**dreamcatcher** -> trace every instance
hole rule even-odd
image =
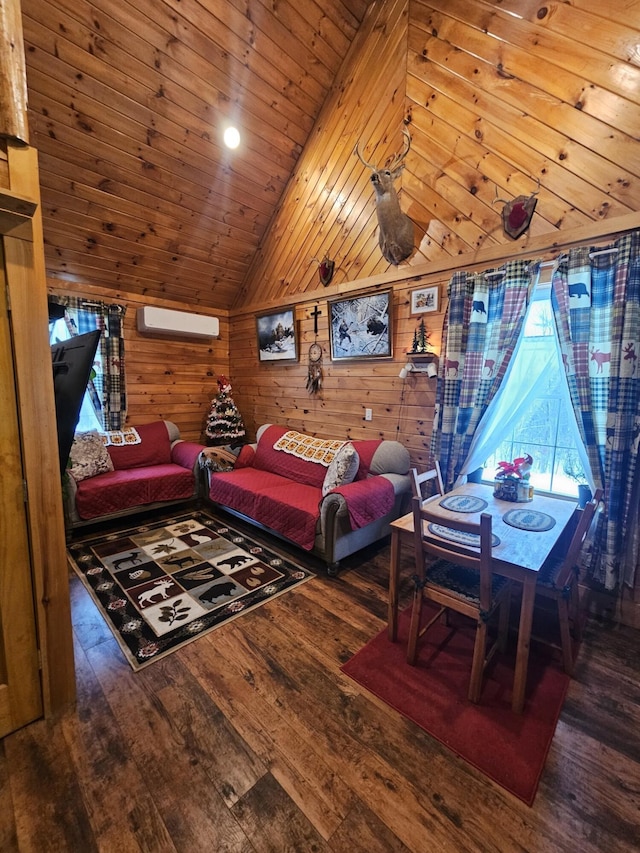
[[[322,347],[316,340],[309,346],[308,359],[308,375],[306,387],[310,394],[315,394],[319,392],[322,386],[323,373],[322,366],[322,358],[323,354]],[[314,334],[317,339],[318,327],[318,317],[321,313],[316,305],[314,310],[311,314],[314,318]]]

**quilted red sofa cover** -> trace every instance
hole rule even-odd
[[[114,466],[114,471],[99,474],[76,483],[72,480],[66,501],[68,522],[72,526],[103,520],[148,508],[153,505],[185,501],[198,497],[200,480],[198,461],[204,445],[180,440],[177,426],[170,421],[158,421],[136,427],[141,439],[139,444],[106,447]]]
[[[408,476],[409,454],[396,442],[378,440],[352,441],[361,461],[354,482],[334,490],[323,498],[322,489],[327,467],[275,449],[274,444],[289,429],[283,426],[269,425],[260,429],[258,443],[243,447],[233,470],[209,474],[208,498],[216,504],[273,531],[309,552],[313,550],[332,564],[336,563],[338,554],[345,556],[351,546],[345,546],[345,553],[339,554],[349,535],[353,544],[361,547],[387,534],[389,522],[399,515],[403,497],[410,489]],[[377,476],[381,471],[371,471],[372,463],[382,446],[392,446],[395,462],[389,475]]]

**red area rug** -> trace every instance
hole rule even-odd
[[[521,716],[511,711],[511,692],[514,668],[515,647],[511,656],[495,657],[486,673],[480,705],[473,705],[467,698],[475,628],[452,614],[452,628],[439,623],[433,626],[421,640],[417,667],[411,667],[405,662],[410,609],[400,616],[398,643],[389,642],[386,628],[341,667],[346,674],[445,745],[452,751],[529,805],[533,803],[541,775],[570,680],[550,654],[533,650],[530,654],[525,711]]]

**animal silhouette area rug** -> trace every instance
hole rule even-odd
[[[196,512],[167,521],[84,539],[69,545],[68,552],[73,566],[113,633],[131,667],[136,671],[212,630],[314,577],[312,573],[255,542],[226,524],[203,513]]]

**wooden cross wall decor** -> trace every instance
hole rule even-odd
[[[318,318],[323,313],[319,309],[317,304],[311,312],[310,311],[310,315],[314,320],[314,333],[317,337],[318,331]]]

